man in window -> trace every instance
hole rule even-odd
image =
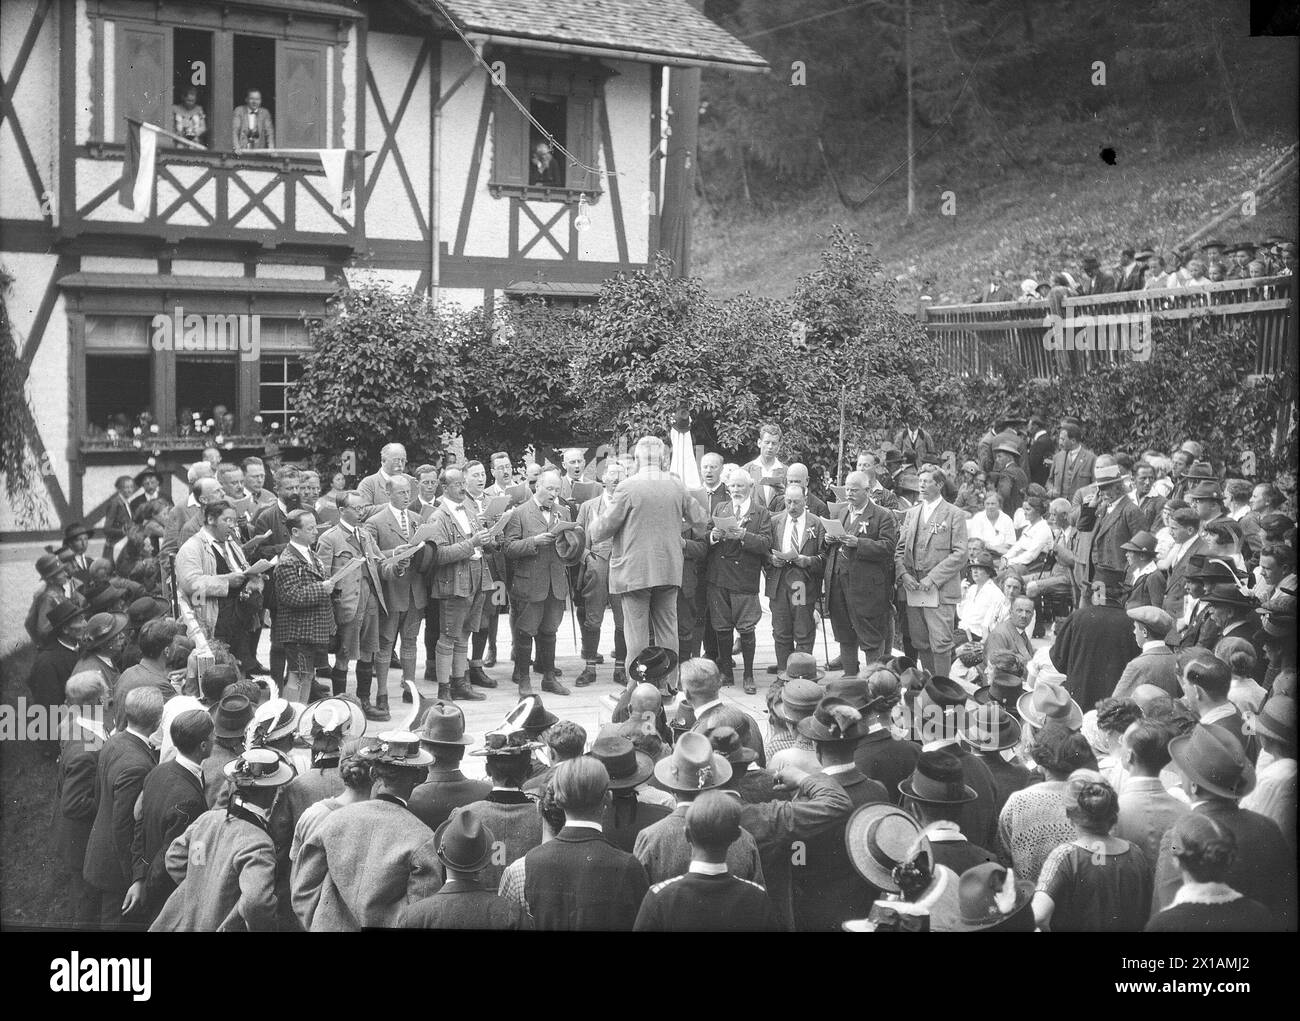
[[[202,144],[207,131],[205,111],[198,103],[198,93],[196,88],[188,88],[182,96],[182,103],[172,106],[173,132],[195,143]]]
[[[236,152],[247,150],[266,149],[275,148],[274,129],[271,115],[262,105],[262,98],[259,90],[251,89],[246,93],[245,104],[234,109],[232,126],[233,146]]]
[[[532,155],[530,159],[530,184],[557,187],[562,185],[560,164],[555,161],[550,144],[544,141],[540,141],[534,145]]]

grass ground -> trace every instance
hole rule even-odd
[[[1113,166],[1093,156],[1070,166],[1050,163],[1021,172],[972,164],[965,168],[927,164],[918,170],[917,215],[907,218],[903,172],[875,193],[864,207],[853,212],[841,204],[829,186],[809,192],[807,197],[784,208],[754,210],[723,216],[698,203],[691,271],[721,297],[745,291],[772,296],[789,295],[797,277],[815,267],[825,236],[834,224],[844,224],[872,243],[889,276],[906,276],[914,288],[930,278],[936,303],[971,301],[992,270],[1008,270],[1017,282],[1027,276],[1042,281],[1059,269],[1077,270],[1082,255],[1093,252],[1109,267],[1122,247],[1150,242],[1159,250],[1172,247],[1218,212],[1241,203],[1241,193],[1285,150],[1289,140],[1275,138],[1247,144],[1210,145],[1160,157],[1152,150],[1120,148]],[[1294,238],[1300,200],[1294,179],[1276,200],[1260,205],[1254,217],[1235,215],[1212,232],[1224,241],[1257,240],[1273,232]],[[849,196],[865,195],[869,188],[866,182],[845,182]],[[952,192],[954,215],[941,214],[944,192]]]
[[[54,756],[46,754],[42,744],[16,740],[0,740],[0,848],[0,921],[8,925],[56,925],[65,917],[66,901],[62,871],[55,858],[51,824],[56,776]],[[27,694],[26,681],[35,653],[31,645],[24,645],[0,657],[0,705],[15,707],[19,697]]]

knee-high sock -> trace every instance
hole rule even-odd
[[[487,627],[473,633],[471,643],[470,661],[475,664],[479,664],[481,661],[488,642],[488,632]]]
[[[357,681],[357,696],[363,702],[367,701],[371,692],[374,664],[370,661],[357,661],[355,670]]]
[[[441,685],[450,683],[453,663],[453,640],[445,636],[440,636],[435,646],[435,670],[437,683]]]
[[[752,631],[747,632],[741,632],[739,636],[744,667],[744,676],[751,676],[753,672],[756,647],[756,634]]]
[[[945,652],[939,652],[931,651],[930,655],[933,665],[931,669],[934,675],[939,676],[948,676],[951,667],[952,657],[951,651]]]
[[[858,658],[859,654],[859,647],[856,643],[848,642],[840,642],[839,646],[842,670],[847,675],[857,675],[859,668]]]
[[[733,643],[733,633],[731,629],[719,629],[715,632],[717,641],[717,649],[715,661],[721,673],[725,676],[729,674],[733,668],[731,657],[731,651]]]

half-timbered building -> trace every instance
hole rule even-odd
[[[42,480],[34,506],[0,512],[0,535],[37,538],[73,519],[97,520],[118,475],[138,472],[150,458],[175,474],[213,443],[228,457],[293,449],[292,386],[308,341],[307,325],[345,280],[381,280],[465,305],[536,295],[572,302],[591,297],[606,276],[646,265],[661,246],[660,223],[689,212],[664,206],[670,80],[708,66],[760,70],[764,60],[681,0],[5,0],[0,18],[0,262],[13,280],[6,301],[29,397],[32,468]],[[130,125],[139,121],[177,132],[185,119],[200,149],[160,136],[149,208],[133,210],[119,198]],[[274,130],[269,148],[240,147],[241,106],[250,91],[258,92]],[[347,151],[357,184],[343,203],[332,193],[317,150]],[[549,165],[537,155],[548,135],[556,144]],[[202,108],[202,132],[194,135],[193,106]]]

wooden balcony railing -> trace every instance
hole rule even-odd
[[[1093,324],[1098,350],[1060,350],[1059,336],[1053,341],[1047,301],[931,306],[919,312],[925,329],[939,341],[941,367],[959,376],[990,375],[1007,362],[1021,365],[1031,376],[1045,378],[1068,373],[1085,373],[1098,365],[1133,357],[1120,341],[1105,342],[1126,329],[1141,329],[1143,320],[1189,324],[1209,318],[1221,322],[1252,321],[1258,338],[1255,374],[1267,377],[1281,372],[1290,361],[1294,337],[1294,277],[1282,276],[1212,283],[1196,286],[1075,297],[1064,299],[1064,325],[1076,332]]]

